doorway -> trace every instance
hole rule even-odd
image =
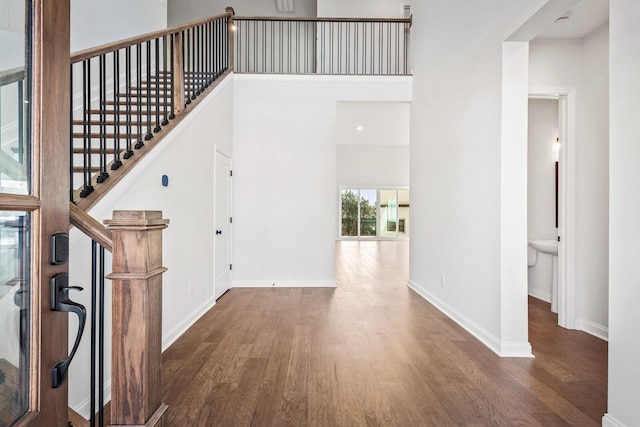
[[[554,171],[554,187],[548,190],[553,192],[553,220],[557,230],[557,261],[550,257],[550,269],[553,276],[553,262],[556,261],[557,291],[550,289],[549,299],[553,302],[554,310],[557,306],[558,324],[564,328],[575,329],[575,292],[571,269],[573,253],[571,244],[574,237],[572,225],[569,220],[573,207],[571,195],[575,193],[571,172],[574,163],[575,125],[575,91],[570,88],[548,88],[534,90],[529,93],[529,100],[544,100],[557,102],[557,137],[552,139],[553,148],[549,154],[551,162],[557,161],[557,169],[554,163],[550,165]],[[544,261],[549,255],[537,253],[536,257]],[[530,225],[528,231],[533,233],[537,226]],[[528,240],[539,238],[528,234]],[[528,182],[528,192],[532,187]],[[529,279],[533,275],[529,271]],[[529,197],[528,203],[533,203]]]

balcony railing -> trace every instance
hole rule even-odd
[[[410,38],[411,18],[403,19],[364,19],[316,18],[234,17],[235,29],[234,73],[314,74],[371,75],[411,75],[410,52]]]

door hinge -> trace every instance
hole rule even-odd
[[[230,176],[233,177],[233,172],[234,171],[230,170]]]
[[[229,269],[232,270],[232,265],[231,263]]]
[[[230,221],[228,222],[232,223],[232,217],[230,217]]]

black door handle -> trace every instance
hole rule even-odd
[[[222,234],[222,230],[216,230],[216,235],[221,235]]]
[[[75,286],[68,286],[68,277],[67,273],[59,273],[52,277],[50,283],[51,298],[50,303],[51,310],[55,311],[75,313],[79,319],[79,326],[74,345],[71,352],[68,357],[58,362],[52,369],[52,384],[53,388],[57,388],[63,384],[66,378],[66,373],[71,362],[77,350],[85,327],[86,319],[86,310],[84,306],[69,299],[68,292],[70,289],[77,290],[83,290],[83,288]]]

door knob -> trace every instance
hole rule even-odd
[[[216,235],[221,235],[222,234],[222,230],[216,230]]]

